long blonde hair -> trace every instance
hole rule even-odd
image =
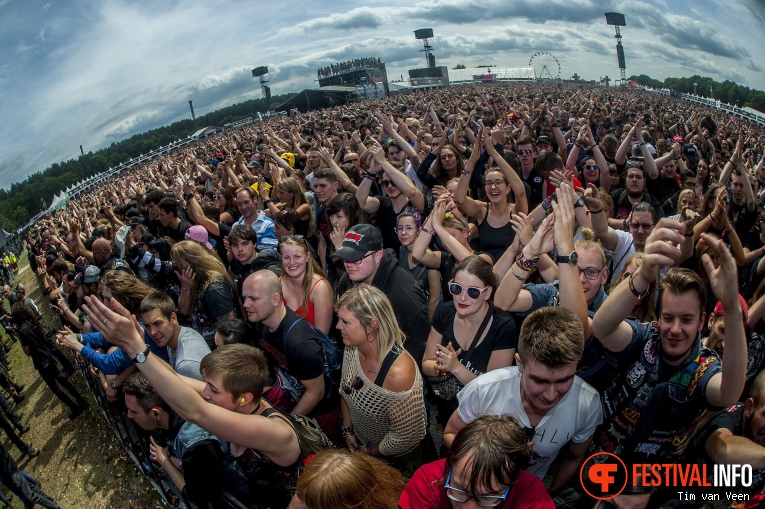
[[[375,333],[378,357],[382,360],[393,347],[403,348],[405,336],[399,325],[389,299],[381,290],[368,284],[362,283],[345,292],[337,302],[336,309],[344,307],[357,319],[365,329],[371,326],[374,320],[379,324]]]
[[[315,230],[315,219],[313,215],[313,210],[307,200],[303,189],[298,180],[292,177],[285,177],[278,181],[277,185],[280,189],[293,195],[293,204],[288,207],[297,210],[300,206],[304,204],[308,205],[309,211],[309,215],[308,234],[311,235]],[[289,206],[285,203],[285,207]]]
[[[199,282],[207,279],[214,280],[224,280],[230,284],[236,298],[236,286],[220,261],[208,250],[200,244],[196,242],[188,240],[184,240],[175,244],[171,250],[171,256],[178,269],[182,271],[187,267],[191,267],[198,276],[195,280],[193,286],[192,291],[195,295],[197,286]]]
[[[305,252],[307,260],[306,268],[301,285],[301,299],[299,308],[301,309],[300,317],[307,318],[308,314],[308,305],[311,287],[313,283],[314,275],[317,275],[322,278],[327,278],[321,267],[312,255],[311,251],[307,243],[305,237],[297,239],[293,236],[282,241],[279,246],[280,250],[283,245],[287,244],[301,247]],[[284,271],[284,268],[282,264],[282,279],[288,277]]]

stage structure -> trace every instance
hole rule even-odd
[[[512,68],[484,67],[473,69],[450,69],[449,76],[450,84],[454,85],[459,84],[479,84],[518,81],[535,81],[535,72],[533,67]]]
[[[627,86],[626,73],[626,64],[620,31],[620,26],[626,26],[626,23],[624,14],[612,12],[605,13],[607,25],[613,25],[615,28],[615,38],[617,39],[617,43],[616,47],[618,64],[620,71],[620,82],[621,86]]]
[[[355,59],[351,61],[341,62],[317,69],[317,76],[320,88],[333,87],[351,87],[357,89],[357,94],[362,98],[370,99],[386,97],[389,93],[389,85],[385,65],[379,58],[373,57]]]
[[[411,89],[436,88],[448,87],[450,83],[448,68],[444,66],[436,66],[435,56],[432,53],[433,48],[429,43],[429,39],[433,38],[433,30],[430,28],[414,30],[415,38],[424,42],[424,48],[420,51],[425,53],[427,67],[409,70],[409,81]]]
[[[270,104],[271,94],[270,87],[266,85],[270,82],[266,80],[266,76],[269,72],[267,66],[261,66],[251,70],[253,77],[258,77],[260,83],[262,94],[265,104],[265,109],[267,112],[270,108]]]

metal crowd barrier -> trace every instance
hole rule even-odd
[[[105,392],[98,379],[92,379],[89,364],[74,357],[73,361],[80,373],[91,395],[98,405],[99,410],[119,442],[138,469],[155,489],[166,506],[182,509],[196,507],[188,501],[160,466],[150,459],[148,433],[136,426],[132,420],[127,417],[126,411],[107,400]],[[232,509],[249,509],[225,490],[220,499]]]

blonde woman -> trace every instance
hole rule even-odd
[[[426,419],[421,376],[416,362],[403,348],[404,335],[399,327],[389,300],[381,290],[366,284],[360,284],[345,292],[337,303],[338,325],[345,347],[340,389],[343,438],[350,451],[385,458],[406,475],[422,464],[426,432]]]
[[[311,236],[314,232],[316,227],[315,220],[312,209],[298,180],[292,177],[285,177],[278,181],[275,192],[279,202],[275,204],[270,198],[268,191],[261,195],[263,199],[264,208],[268,216],[273,217],[283,209],[288,208],[296,210],[300,216],[302,222],[300,230],[307,231]]]
[[[233,281],[219,260],[208,250],[196,242],[186,240],[176,244],[171,251],[175,272],[181,283],[181,291],[178,304],[181,315],[191,316],[192,327],[204,337],[210,347],[214,348],[215,327],[219,321],[235,318],[238,301]]]
[[[327,334],[329,334],[334,314],[333,305],[334,300],[333,291],[321,268],[312,255],[310,248],[305,237],[297,235],[284,237],[279,245],[282,268],[281,284],[284,303],[298,315]]]

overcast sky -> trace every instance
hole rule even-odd
[[[134,134],[190,116],[188,102],[193,99],[196,115],[261,95],[257,80],[249,72],[258,65],[268,65],[273,95],[314,87],[316,67],[353,58],[378,56],[386,63],[389,79],[397,79],[410,68],[425,66],[421,41],[414,39],[413,30],[432,27],[436,36],[431,41],[438,65],[525,67],[535,51],[549,51],[558,58],[564,79],[576,73],[583,78],[618,77],[613,27],[605,25],[604,11],[624,12],[628,26],[622,29],[628,74],[646,74],[659,79],[672,76],[708,75],[720,81],[729,79],[753,88],[765,89],[765,71],[755,59],[765,45],[765,9],[761,0],[732,0],[724,3],[708,0],[566,0],[389,0],[381,4],[348,0],[239,1],[223,0],[66,0],[0,0],[0,49],[0,187],[6,188],[55,162],[79,156],[79,145],[94,151]]]

